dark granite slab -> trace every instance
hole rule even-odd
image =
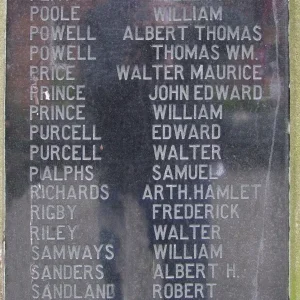
[[[279,300],[288,299],[288,85],[287,2],[276,0],[168,1],[134,0],[38,1],[8,0],[6,132],[6,268],[5,299],[110,299],[127,300],[154,299]]]

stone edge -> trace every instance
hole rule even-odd
[[[0,42],[0,174],[3,174],[0,177],[0,191],[1,195],[0,202],[0,239],[2,247],[0,247],[0,271],[2,275],[1,279],[2,278],[0,286],[0,299],[4,300],[4,248],[4,238],[5,208],[5,150],[4,136],[5,130],[5,94],[6,78],[5,74],[6,66],[6,6],[6,0],[0,0],[0,40],[3,42]]]

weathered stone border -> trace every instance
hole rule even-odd
[[[0,299],[4,299],[3,295],[4,287],[4,267],[3,263],[4,253],[4,227],[5,213],[4,215],[5,207],[5,168],[4,170],[5,163],[4,155],[5,153],[4,149],[5,118],[5,88],[6,52],[6,0],[0,0],[0,64],[0,242],[0,271],[2,275],[1,278],[2,278],[0,286]]]
[[[290,300],[296,300],[300,299],[300,2],[297,0],[290,0],[290,37],[290,91],[291,95],[290,110],[290,143],[291,147],[290,166]]]

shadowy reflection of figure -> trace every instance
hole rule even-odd
[[[93,45],[94,53],[97,53],[97,60],[84,66],[84,78],[87,89],[87,108],[94,117],[92,121],[99,127],[103,145],[103,158],[97,169],[97,175],[100,181],[109,185],[110,189],[110,199],[101,204],[99,214],[100,242],[113,244],[115,251],[115,260],[111,262],[104,262],[107,283],[114,283],[116,287],[116,294],[115,299],[151,299],[151,278],[152,256],[149,246],[148,229],[146,211],[140,206],[141,192],[151,168],[152,153],[151,144],[151,115],[148,97],[148,83],[144,81],[119,81],[117,77],[116,65],[152,62],[149,42],[142,43],[123,41],[124,29],[131,23],[136,11],[136,1],[106,1],[100,5],[93,8],[86,16],[86,24],[91,26],[92,31],[97,40]]]
[[[153,296],[152,290],[153,280],[153,263],[160,263],[163,268],[168,264],[170,272],[174,273],[177,260],[166,258],[161,261],[155,260],[153,250],[153,244],[178,244],[178,254],[183,255],[184,243],[188,251],[193,251],[194,243],[208,245],[208,242],[190,240],[186,242],[174,240],[156,241],[153,230],[152,209],[152,201],[141,199],[146,182],[152,185],[159,183],[151,179],[151,168],[155,162],[153,152],[151,134],[151,125],[154,121],[151,105],[148,94],[152,92],[154,84],[189,84],[188,76],[184,82],[178,80],[171,83],[138,80],[134,81],[119,81],[117,77],[116,65],[127,64],[145,64],[149,66],[157,62],[154,51],[150,46],[156,41],[123,41],[124,31],[127,25],[136,25],[154,22],[147,13],[147,4],[142,11],[142,4],[137,5],[134,1],[125,1],[117,3],[111,1],[107,1],[95,8],[86,16],[86,23],[90,25],[98,41],[92,46],[98,54],[97,61],[84,68],[84,77],[87,88],[87,106],[94,117],[94,121],[100,128],[104,146],[103,160],[99,166],[99,176],[101,181],[110,185],[110,198],[105,204],[101,204],[99,214],[100,238],[102,242],[115,244],[116,261],[112,263],[105,262],[107,278],[117,285],[116,299],[160,299]],[[186,229],[189,224],[208,224],[209,220],[201,221],[192,219],[181,222],[167,219],[158,221],[157,224],[170,226],[174,224],[178,229],[180,224],[184,225]],[[184,278],[175,280],[161,279],[154,282],[163,285],[169,283],[202,283],[205,287],[206,278],[188,279]],[[187,140],[177,140],[173,137],[170,141],[161,141],[162,144],[179,146]],[[194,45],[196,40],[195,33],[191,31],[183,43]],[[184,161],[160,161],[162,168],[169,164],[184,165]],[[163,204],[183,203],[182,200],[164,199]],[[176,61],[166,61],[163,56],[158,63],[172,64]],[[166,181],[162,184],[179,184],[182,182]],[[196,262],[207,265],[207,259],[203,259]],[[207,292],[204,287],[202,299],[206,299]],[[192,62],[188,60],[180,63],[189,66]],[[180,263],[195,262],[191,260],[181,260]],[[204,162],[199,159],[192,164],[200,164]],[[201,181],[203,185],[208,185],[209,181]],[[197,203],[201,203],[203,199],[196,199]],[[204,122],[198,119],[198,125]],[[194,182],[186,182],[192,186]],[[137,21],[136,17],[143,21]]]

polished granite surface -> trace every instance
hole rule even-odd
[[[184,1],[140,0],[32,1],[8,0],[6,134],[6,300],[25,299],[106,299],[129,300],[152,299],[281,300],[288,299],[288,86],[287,2],[276,0],[254,0]]]

